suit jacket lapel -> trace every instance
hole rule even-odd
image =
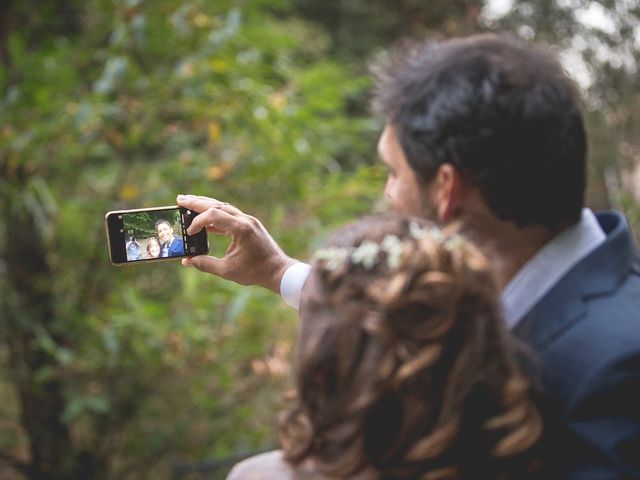
[[[585,301],[592,296],[605,294],[613,290],[630,271],[630,265],[637,264],[633,242],[629,229],[622,215],[615,213],[601,213],[596,216],[607,237],[606,241],[599,247],[576,265],[531,309],[514,329],[514,333],[532,346],[535,350],[540,351],[564,331],[569,328],[583,316],[586,306]]]

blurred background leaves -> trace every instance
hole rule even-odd
[[[276,445],[275,415],[286,387],[298,316],[274,294],[255,288],[243,288],[171,263],[115,268],[109,264],[103,217],[107,210],[174,204],[177,193],[203,194],[226,200],[260,219],[290,254],[304,259],[333,227],[373,210],[381,198],[385,173],[376,160],[375,148],[380,126],[367,112],[371,84],[366,65],[384,48],[407,36],[441,36],[502,29],[553,44],[584,90],[591,138],[590,205],[622,208],[637,222],[635,169],[638,163],[638,4],[631,0],[593,2],[578,0],[495,1],[405,0],[8,0],[0,6],[0,478],[169,478],[175,462],[198,461]],[[223,254],[229,240],[212,236],[214,254]],[[610,23],[594,22],[592,8],[600,8]]]

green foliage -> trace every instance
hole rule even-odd
[[[331,35],[335,53],[341,57],[357,59],[370,54],[373,49],[387,48],[397,40],[409,37],[422,37],[428,34],[467,34],[476,31],[478,27],[476,19],[485,1],[481,0],[447,1],[441,0],[422,1],[418,0],[292,0],[300,14],[323,25]]]
[[[289,254],[303,258],[336,226],[372,210],[382,191],[384,172],[375,160],[375,140],[380,127],[364,114],[370,81],[361,75],[371,52],[406,34],[416,35],[435,30],[456,33],[473,31],[482,1],[463,2],[267,0],[12,0],[0,6],[0,308],[0,372],[3,381],[0,400],[0,448],[0,463],[15,460],[16,470],[31,478],[167,478],[171,461],[210,458],[275,444],[275,415],[286,380],[298,316],[270,292],[237,286],[172,263],[115,268],[109,264],[103,216],[107,210],[170,205],[178,193],[202,194],[223,199],[260,218]],[[213,253],[223,255],[229,240],[213,238]],[[143,218],[134,230],[151,234]]]
[[[295,314],[270,292],[239,287],[172,263],[116,268],[109,265],[103,215],[108,210],[173,204],[177,193],[197,193],[225,199],[261,219],[289,253],[306,257],[311,241],[333,226],[367,212],[382,189],[382,171],[374,163],[375,127],[371,120],[348,115],[351,104],[362,102],[369,82],[327,56],[330,39],[321,29],[282,14],[290,7],[286,1],[93,1],[81,4],[77,32],[37,42],[20,28],[9,31],[10,70],[1,72],[0,131],[0,207],[2,211],[0,286],[2,290],[2,372],[16,390],[26,393],[55,416],[67,440],[59,479],[85,474],[97,478],[166,478],[172,458],[205,458],[275,444],[275,412],[280,401],[297,320]],[[27,464],[39,441],[20,421],[12,391],[7,389],[0,411],[13,427],[0,435],[1,449]],[[13,280],[21,262],[30,257],[44,267],[32,266],[30,288],[18,290]],[[31,247],[15,252],[16,228],[37,241]],[[25,307],[38,293],[44,296],[49,314]],[[220,255],[229,241],[215,238],[214,249]],[[30,344],[22,351],[17,337]]]

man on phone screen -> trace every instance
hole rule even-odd
[[[182,239],[175,236],[174,237],[173,228],[167,220],[161,220],[156,223],[156,229],[161,245],[161,250],[160,257],[164,257],[179,256],[184,254],[184,247]]]

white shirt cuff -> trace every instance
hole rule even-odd
[[[311,266],[302,262],[298,262],[290,266],[285,272],[281,280],[280,291],[281,295],[286,303],[290,306],[296,309],[299,309],[301,294],[303,286],[311,271]]]

